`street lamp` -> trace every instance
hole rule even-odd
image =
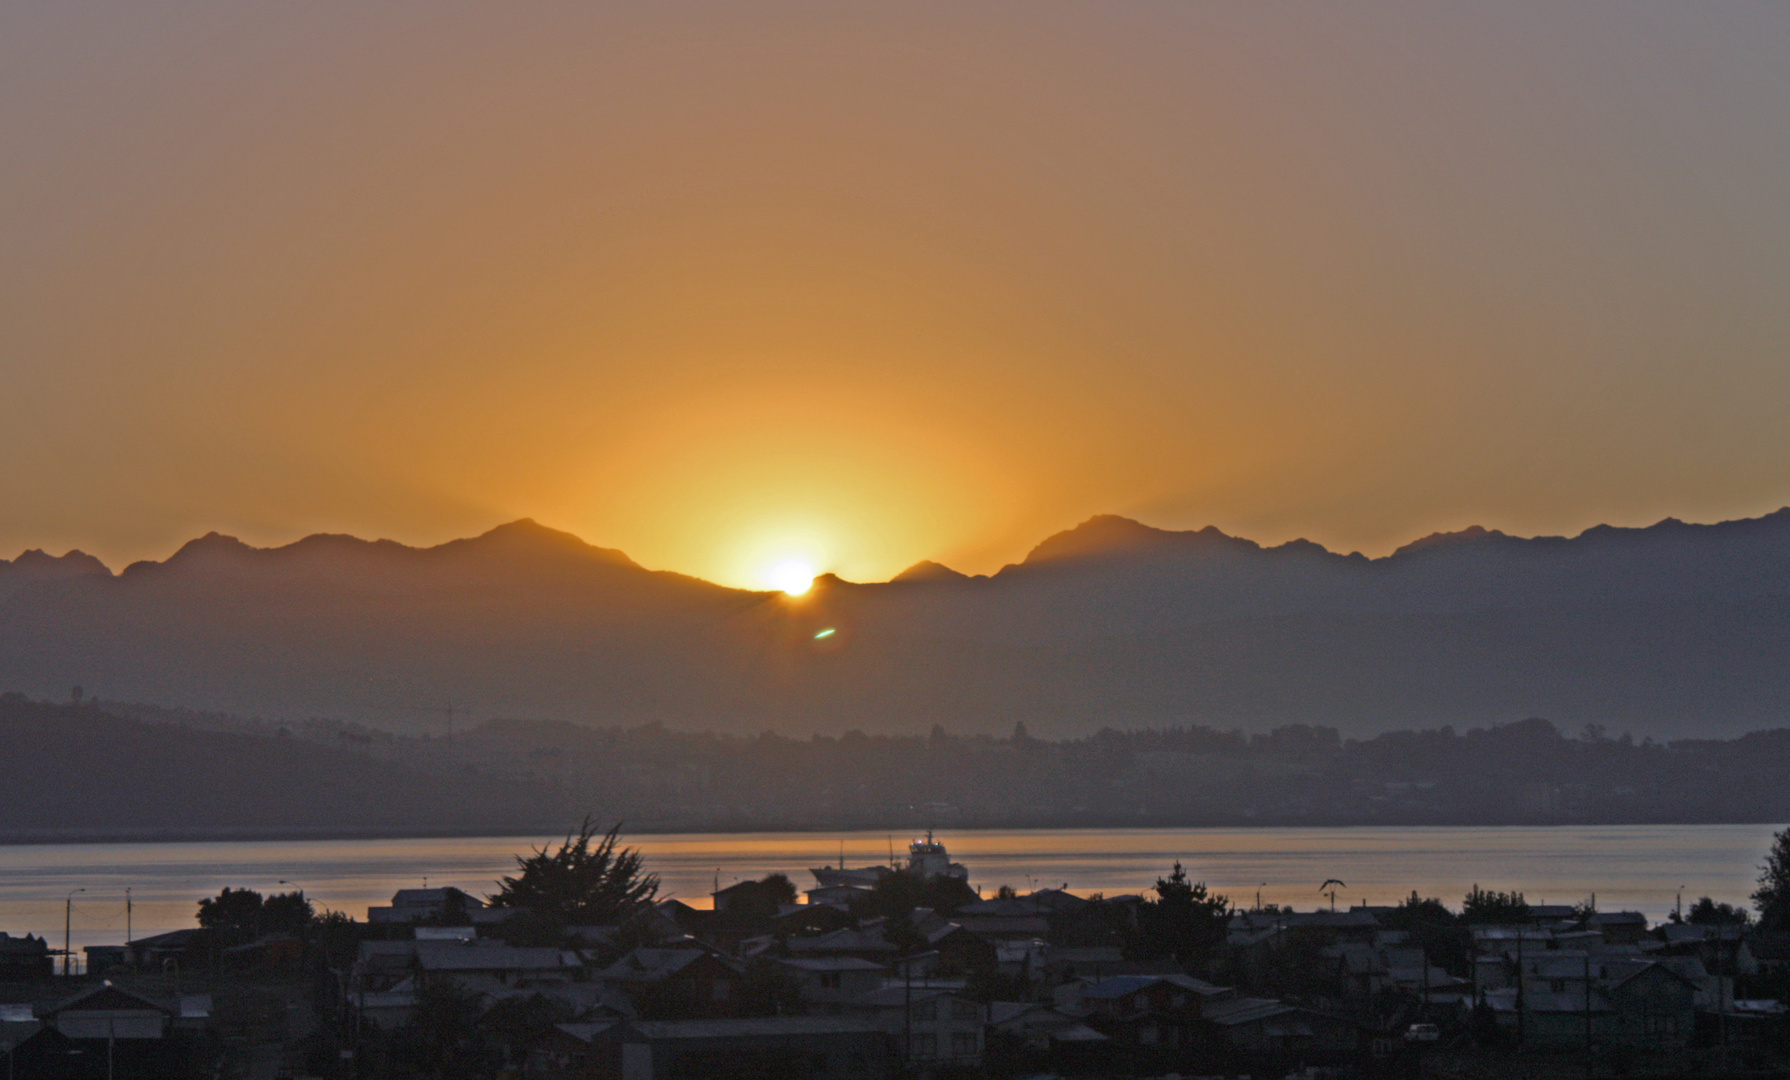
[[[72,896],[77,893],[85,892],[87,890],[83,887],[71,890],[65,897],[65,939],[63,975],[66,979],[70,974],[71,944],[70,936],[72,917]]]

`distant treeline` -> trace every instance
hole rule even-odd
[[[589,812],[625,820],[636,830],[1182,825],[1781,823],[1790,819],[1790,728],[1759,732],[1730,740],[1635,741],[1591,727],[1570,736],[1540,718],[1462,732],[1446,727],[1348,741],[1326,726],[1292,725],[1255,735],[1197,726],[1118,731],[1059,741],[1032,738],[1021,723],[1008,737],[954,735],[936,727],[929,735],[735,736],[647,726],[598,728],[563,722],[498,720],[422,738],[324,719],[286,725],[120,704],[53,705],[0,696],[0,734],[13,757],[15,782],[0,791],[0,829],[9,836],[270,833],[511,832],[558,829]]]

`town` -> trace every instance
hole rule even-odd
[[[1142,895],[1080,895],[1052,887],[978,895],[940,837],[927,833],[892,865],[816,867],[805,890],[781,873],[716,888],[708,909],[665,898],[640,854],[588,820],[561,843],[531,850],[488,897],[451,887],[404,889],[360,918],[316,908],[300,891],[270,895],[234,888],[198,902],[197,927],[69,953],[39,934],[0,935],[0,1043],[11,1078],[457,1078],[650,1080],[1117,1077],[1766,1075],[1790,1062],[1790,829],[1778,835],[1755,898],[1759,913],[1701,897],[1656,926],[1638,912],[1528,903],[1520,893],[1474,889],[1455,906],[1414,894],[1396,906],[1339,906],[1333,881],[1327,907],[1301,912],[1213,895],[1178,862]]]

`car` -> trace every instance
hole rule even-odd
[[[1441,1034],[1438,1025],[1427,1023],[1414,1023],[1409,1026],[1403,1035],[1404,1042],[1413,1043],[1421,1043],[1436,1042],[1440,1040]]]

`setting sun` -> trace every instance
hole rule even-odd
[[[771,568],[766,576],[768,583],[773,587],[793,596],[801,595],[809,589],[815,575],[814,567],[807,562],[797,559],[790,559],[778,563]]]

